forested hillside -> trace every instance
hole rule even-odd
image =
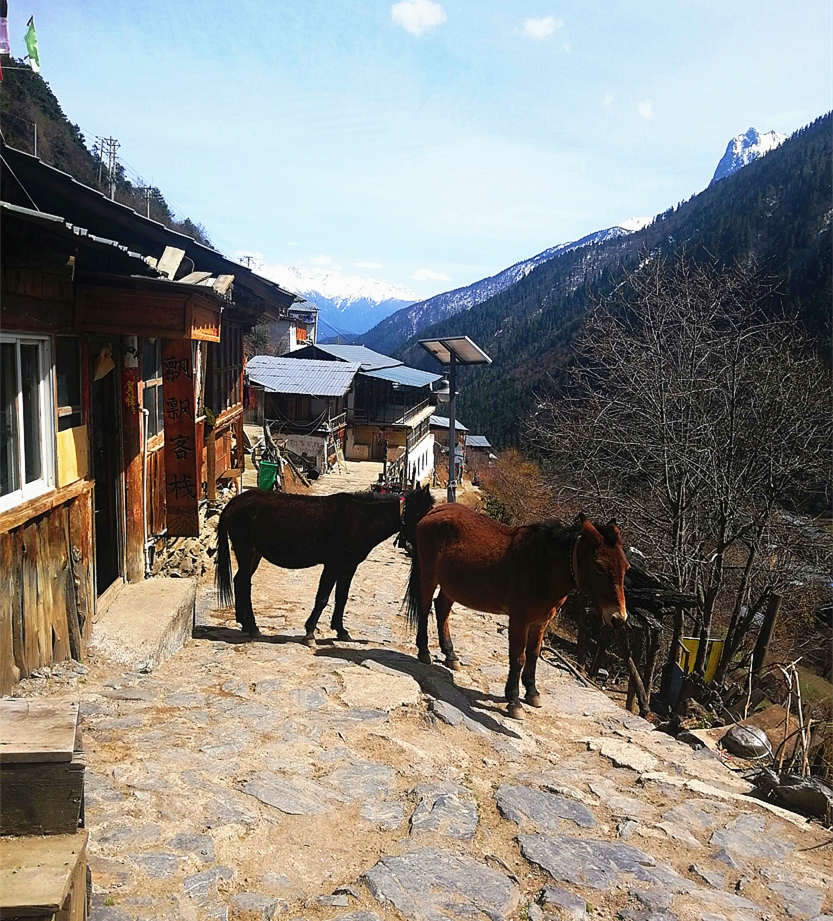
[[[563,254],[540,266],[510,288],[470,310],[418,332],[418,338],[465,333],[490,352],[494,365],[463,372],[459,412],[469,428],[485,431],[497,446],[517,444],[526,417],[534,408],[536,395],[557,392],[571,357],[570,345],[590,304],[605,298],[648,255],[660,252],[670,255],[684,248],[691,257],[707,256],[725,265],[756,263],[760,271],[780,279],[778,306],[798,314],[810,335],[829,342],[831,283],[831,117],[829,113],[793,135],[776,150],[655,219],[642,231],[592,247]],[[402,359],[427,367],[431,364],[413,338],[397,352]]]
[[[101,168],[89,142],[76,124],[70,122],[49,85],[40,74],[35,74],[24,61],[4,58],[3,80],[0,84],[0,129],[7,144],[34,154],[34,126],[37,125],[37,155],[43,161],[69,174],[82,183],[109,193],[109,180],[106,159]],[[158,188],[152,187],[150,193],[150,217],[172,229],[187,234],[205,245],[211,245],[205,227],[189,219],[176,217]],[[138,187],[144,183],[130,181],[120,164],[115,169],[115,199],[145,215],[147,205],[145,195]]]

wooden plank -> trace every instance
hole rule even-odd
[[[7,695],[20,678],[20,671],[15,662],[14,645],[14,609],[19,606],[19,597],[17,588],[19,567],[13,555],[15,542],[12,534],[0,534],[0,695]]]
[[[86,480],[80,480],[61,490],[54,490],[40,497],[28,501],[0,515],[0,533],[10,531],[23,525],[32,519],[44,514],[59,505],[72,500],[82,494],[91,490],[93,485],[92,481]]]
[[[57,432],[57,462],[58,486],[62,487],[74,482],[81,478],[87,477],[89,470],[88,448],[89,434],[86,424]]]
[[[217,499],[216,480],[216,447],[215,430],[208,431],[206,446],[206,497],[209,501],[213,501]]]
[[[234,280],[235,275],[223,274],[224,275],[219,275],[213,285],[213,289],[220,294],[225,295]]]
[[[178,280],[179,283],[184,284],[199,284],[206,280],[211,278],[211,272],[201,270],[192,272]]]
[[[78,865],[86,866],[87,831],[83,830],[70,835],[53,835],[44,837],[26,836],[0,839],[0,917],[48,915],[60,911],[64,906],[79,875]]]
[[[23,600],[22,610],[23,614],[23,653],[27,674],[42,664],[38,642],[38,637],[41,632],[40,603],[37,574],[37,561],[39,549],[37,519],[26,525],[22,530],[23,555],[22,574]]]
[[[82,639],[88,641],[91,636],[95,604],[95,589],[93,579],[93,554],[91,529],[92,525],[91,492],[85,492],[69,504],[69,538],[75,566],[75,576],[77,580],[76,595]]]
[[[128,349],[137,341],[136,337],[123,337],[122,342],[123,361],[122,366],[122,441],[124,464],[125,508],[125,537],[126,577],[129,582],[141,581],[144,577],[144,532],[146,511],[143,507],[143,485],[139,401],[140,374],[135,354]]]
[[[50,585],[50,615],[52,634],[52,662],[58,662],[71,658],[69,635],[70,600],[67,596],[67,572],[69,568],[65,525],[66,519],[66,509],[60,508],[52,511],[44,521],[47,527],[48,549],[44,557],[47,580]],[[75,617],[73,600],[73,609],[71,617]]]
[[[84,793],[85,758],[82,752],[75,752],[71,761],[28,763],[0,763],[0,788],[3,794],[3,807],[0,811],[0,835],[65,834],[72,833],[78,829]]]
[[[74,701],[53,701],[35,698],[8,698],[0,700],[0,764],[43,762],[67,762],[72,760],[75,747],[79,705]]]
[[[23,551],[22,528],[9,533],[9,538],[12,543],[12,556],[14,568],[14,583],[11,593],[12,637],[15,664],[19,671],[22,678],[28,676],[30,670],[26,665],[24,635],[24,615],[23,611],[24,595],[23,572]]]

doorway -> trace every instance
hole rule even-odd
[[[108,341],[92,341],[91,346],[91,370],[92,472],[95,483],[94,523],[97,595],[102,595],[120,577],[119,478],[120,471],[119,404],[117,385],[118,370],[113,357],[112,343]]]

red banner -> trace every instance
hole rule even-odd
[[[168,534],[172,536],[199,536],[198,502],[201,485],[199,481],[199,462],[196,443],[196,410],[194,372],[192,361],[192,343],[188,340],[164,340],[162,361],[165,446],[165,473]]]

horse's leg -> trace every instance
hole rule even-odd
[[[432,660],[428,644],[428,621],[434,592],[437,586],[432,569],[431,573],[422,572],[420,589],[421,593],[422,605],[419,614],[416,639],[418,651],[418,660],[426,664],[431,664]]]
[[[315,630],[321,614],[329,599],[337,575],[333,566],[325,565],[320,578],[312,612],[305,624],[305,644],[311,647],[315,645]]]
[[[537,625],[531,625],[529,628],[525,655],[526,659],[521,677],[526,691],[525,702],[534,707],[542,706],[540,696],[536,686],[536,669],[542,643],[549,620]]]
[[[348,641],[352,639],[349,633],[343,626],[343,615],[351,583],[357,567],[349,564],[339,575],[336,587],[334,611],[331,620],[331,628],[336,631],[337,639]]]
[[[440,647],[445,657],[447,667],[453,670],[460,670],[460,664],[453,647],[448,621],[453,600],[441,589],[434,603]]]
[[[235,615],[243,630],[253,636],[258,635],[259,631],[254,617],[251,599],[251,580],[254,569],[259,561],[259,555],[250,547],[240,547],[233,544],[238,566],[237,572],[234,578],[235,594]]]
[[[519,690],[519,678],[525,663],[528,628],[528,622],[521,616],[510,614],[509,627],[509,672],[505,690],[509,716],[516,719],[523,719],[523,709],[520,703]]]

